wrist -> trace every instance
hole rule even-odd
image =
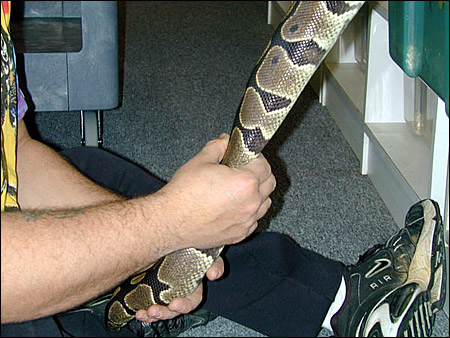
[[[148,238],[152,238],[151,242],[158,245],[158,251],[161,257],[185,247],[185,242],[181,225],[182,222],[179,207],[175,201],[175,198],[163,188],[157,192],[139,199],[139,203],[143,219],[142,227],[143,225],[142,233]]]

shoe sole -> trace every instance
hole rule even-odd
[[[423,207],[424,218],[423,216],[424,225],[417,244],[415,253],[410,266],[407,283],[417,283],[422,292],[430,292],[430,300],[433,312],[436,312],[442,308],[444,304],[446,291],[445,286],[446,281],[445,264],[445,250],[443,228],[438,204],[430,200],[425,200],[420,203]]]
[[[403,320],[398,330],[397,337],[429,337],[432,335],[432,331],[435,317],[431,308],[430,296],[429,292],[424,292],[419,294],[409,308],[408,317]]]

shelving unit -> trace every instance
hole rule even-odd
[[[411,205],[424,198],[432,198],[439,203],[446,228],[446,242],[448,258],[449,228],[449,119],[446,113],[444,101],[419,78],[409,78],[392,59],[389,53],[388,1],[372,1],[367,3],[349,25],[310,82],[317,94],[322,105],[326,106],[359,160],[361,165],[361,174],[368,175],[399,227],[403,227],[405,215]],[[276,26],[281,18],[280,12],[289,7],[290,1],[269,1],[269,24]],[[420,119],[414,119],[415,111],[421,111]],[[445,310],[448,316],[448,291]]]

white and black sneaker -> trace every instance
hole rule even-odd
[[[342,307],[332,318],[331,325],[336,336],[398,337],[421,336],[431,336],[436,312],[442,308],[445,302],[446,278],[444,232],[438,204],[431,200],[427,199],[414,204],[407,213],[405,221],[405,227],[392,237],[383,245],[376,246],[364,254],[355,266],[349,266],[345,276],[347,287],[346,298]]]

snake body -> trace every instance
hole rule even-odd
[[[254,68],[237,111],[231,134],[230,141],[222,163],[230,167],[241,167],[257,157],[282,123],[313,74],[345,28],[361,7],[365,1],[304,1],[293,3],[285,17],[275,31],[271,40]],[[192,248],[176,251],[162,258],[148,270],[131,277],[117,287],[105,309],[105,322],[109,330],[117,331],[133,319],[136,311],[147,308],[153,304],[167,305],[175,297],[185,297],[193,292],[224,247],[203,250]]]

